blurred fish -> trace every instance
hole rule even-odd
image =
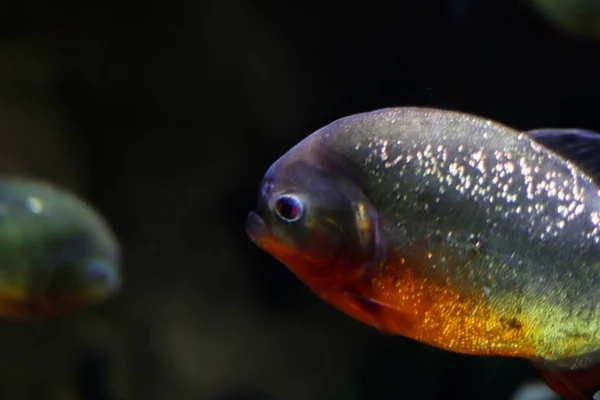
[[[531,0],[533,6],[547,19],[564,30],[572,34],[590,37],[594,37],[600,40],[600,0]]]
[[[323,299],[353,317],[384,332],[403,335],[450,351],[470,354],[521,357],[532,361],[550,387],[570,400],[588,399],[600,386],[600,186],[600,136],[587,131],[545,129],[522,133],[490,120],[455,112],[421,108],[394,108],[346,117],[323,127],[296,145],[269,168],[260,186],[257,211],[249,213],[245,230],[255,243],[283,263]]]
[[[74,195],[46,183],[15,179],[0,179],[0,317],[27,318],[52,315],[98,303],[115,293],[120,287],[119,246],[113,234],[100,216],[88,205]]]

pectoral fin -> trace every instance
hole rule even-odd
[[[360,310],[363,314],[367,315],[372,319],[368,323],[383,332],[391,334],[402,334],[410,330],[414,323],[414,319],[407,314],[400,311],[393,306],[377,300],[365,297],[359,294],[353,293],[348,293],[353,299],[353,306]]]

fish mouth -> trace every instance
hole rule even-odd
[[[269,236],[269,231],[266,224],[259,214],[253,211],[248,214],[245,225],[245,229],[247,234],[254,243],[260,247],[263,247],[264,242]]]

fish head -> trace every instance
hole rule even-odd
[[[260,185],[257,210],[249,213],[246,223],[246,232],[254,243],[284,264],[305,282],[319,280],[321,284],[342,284],[360,272],[363,262],[374,259],[377,246],[378,230],[377,212],[345,169],[338,163],[331,162],[314,151],[293,150],[270,166]]]
[[[51,314],[81,308],[99,303],[112,296],[120,290],[122,282],[120,263],[120,250],[116,241],[108,231],[97,229],[70,233],[52,240],[44,254],[37,262],[36,275],[33,283],[31,300],[33,308],[44,314]]]

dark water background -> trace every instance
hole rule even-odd
[[[408,0],[360,2],[204,0],[105,2],[26,0],[0,3],[0,174],[17,173],[48,179],[76,190],[98,207],[117,232],[125,248],[126,286],[118,298],[101,306],[55,319],[27,324],[0,322],[0,399],[99,400],[295,400],[464,399],[507,400],[521,383],[537,378],[527,361],[456,355],[398,337],[386,336],[340,313],[317,298],[288,271],[249,242],[242,228],[247,211],[254,206],[257,186],[266,168],[281,154],[312,131],[342,116],[389,106],[412,105],[446,108],[479,114],[520,129],[571,126],[600,130],[600,42],[572,36],[555,28],[519,0]]]

